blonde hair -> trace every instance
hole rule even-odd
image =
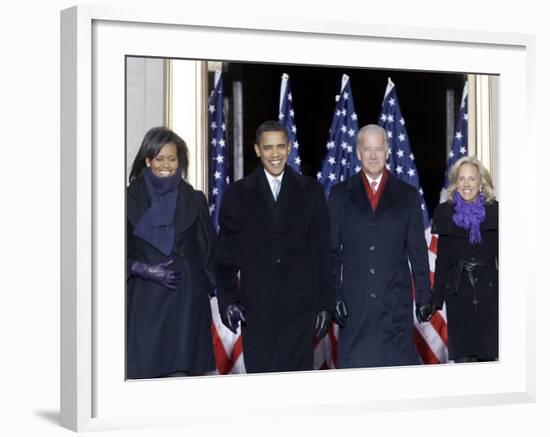
[[[454,193],[457,191],[457,181],[459,169],[465,164],[469,164],[476,167],[481,179],[481,190],[483,193],[487,203],[492,203],[495,199],[494,187],[492,181],[491,175],[484,165],[474,156],[465,156],[457,161],[450,170],[449,175],[449,185],[447,191],[447,200],[452,201]]]

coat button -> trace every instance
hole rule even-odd
[[[372,269],[369,270],[370,274],[374,275],[375,273],[375,269],[370,268]]]
[[[369,226],[374,227],[375,225],[375,223],[373,222],[369,222]]]
[[[371,292],[370,295],[371,298],[375,299],[377,296],[374,292]]]
[[[369,249],[370,251],[374,251],[375,250],[375,246],[373,245],[374,246],[370,246]]]
[[[475,299],[471,302],[475,305],[477,305],[479,303],[478,299]]]
[[[281,258],[278,258],[274,260],[274,263],[278,264],[281,263]]]

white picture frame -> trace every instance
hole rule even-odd
[[[534,71],[534,37],[527,35],[363,24],[265,18],[217,19],[192,14],[178,15],[156,10],[131,10],[102,7],[80,6],[61,11],[61,255],[61,425],[77,431],[150,426],[219,424],[243,419],[243,411],[254,412],[254,420],[311,415],[343,414],[414,409],[533,402],[535,397],[534,344],[534,268],[523,254],[534,253],[534,237],[514,231],[516,222],[534,229],[536,210],[525,205],[535,205],[535,174],[528,171],[527,159],[536,154],[533,135]],[[220,376],[124,382],[124,221],[124,55],[278,62],[496,74],[500,75],[498,124],[500,192],[500,362],[490,363],[274,374]],[[224,393],[233,393],[231,404],[222,401]],[[422,384],[426,379],[440,384]],[[522,154],[514,153],[521,143]]]

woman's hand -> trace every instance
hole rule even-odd
[[[167,288],[175,290],[181,282],[181,272],[168,269],[166,268],[173,263],[173,259],[166,262],[157,264],[150,264],[137,261],[134,262],[131,267],[131,274],[145,280],[149,280]]]

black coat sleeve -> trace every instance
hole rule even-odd
[[[208,291],[213,291],[216,285],[215,268],[214,253],[216,244],[217,236],[209,214],[207,202],[206,198],[203,192],[197,190],[197,201],[199,204],[199,212],[198,216],[199,224],[199,230],[198,241],[200,250],[204,258],[204,268],[209,284]]]
[[[335,300],[338,301],[343,299],[342,292],[342,271],[343,267],[342,256],[342,246],[340,230],[339,213],[338,199],[335,190],[332,190],[329,197],[330,232],[331,236],[331,268],[332,280],[335,296]]]
[[[328,311],[332,309],[334,301],[334,297],[331,274],[331,254],[330,231],[330,222],[328,209],[323,190],[321,186],[315,182],[313,218],[311,225],[310,240],[310,246],[315,268],[314,275],[316,279],[316,306],[317,311],[326,310]]]
[[[217,247],[215,252],[216,270],[216,281],[218,288],[218,302],[220,311],[229,305],[240,301],[240,294],[238,277],[238,273],[241,265],[240,258],[242,231],[242,222],[239,212],[239,203],[238,203],[234,185],[229,185],[224,194],[220,208],[219,221],[220,229]]]
[[[428,249],[424,233],[424,227],[421,208],[418,194],[415,190],[410,192],[410,199],[408,211],[409,215],[409,224],[407,231],[406,241],[408,254],[412,270],[416,293],[416,304],[423,304],[430,301],[430,281],[429,270]]]

